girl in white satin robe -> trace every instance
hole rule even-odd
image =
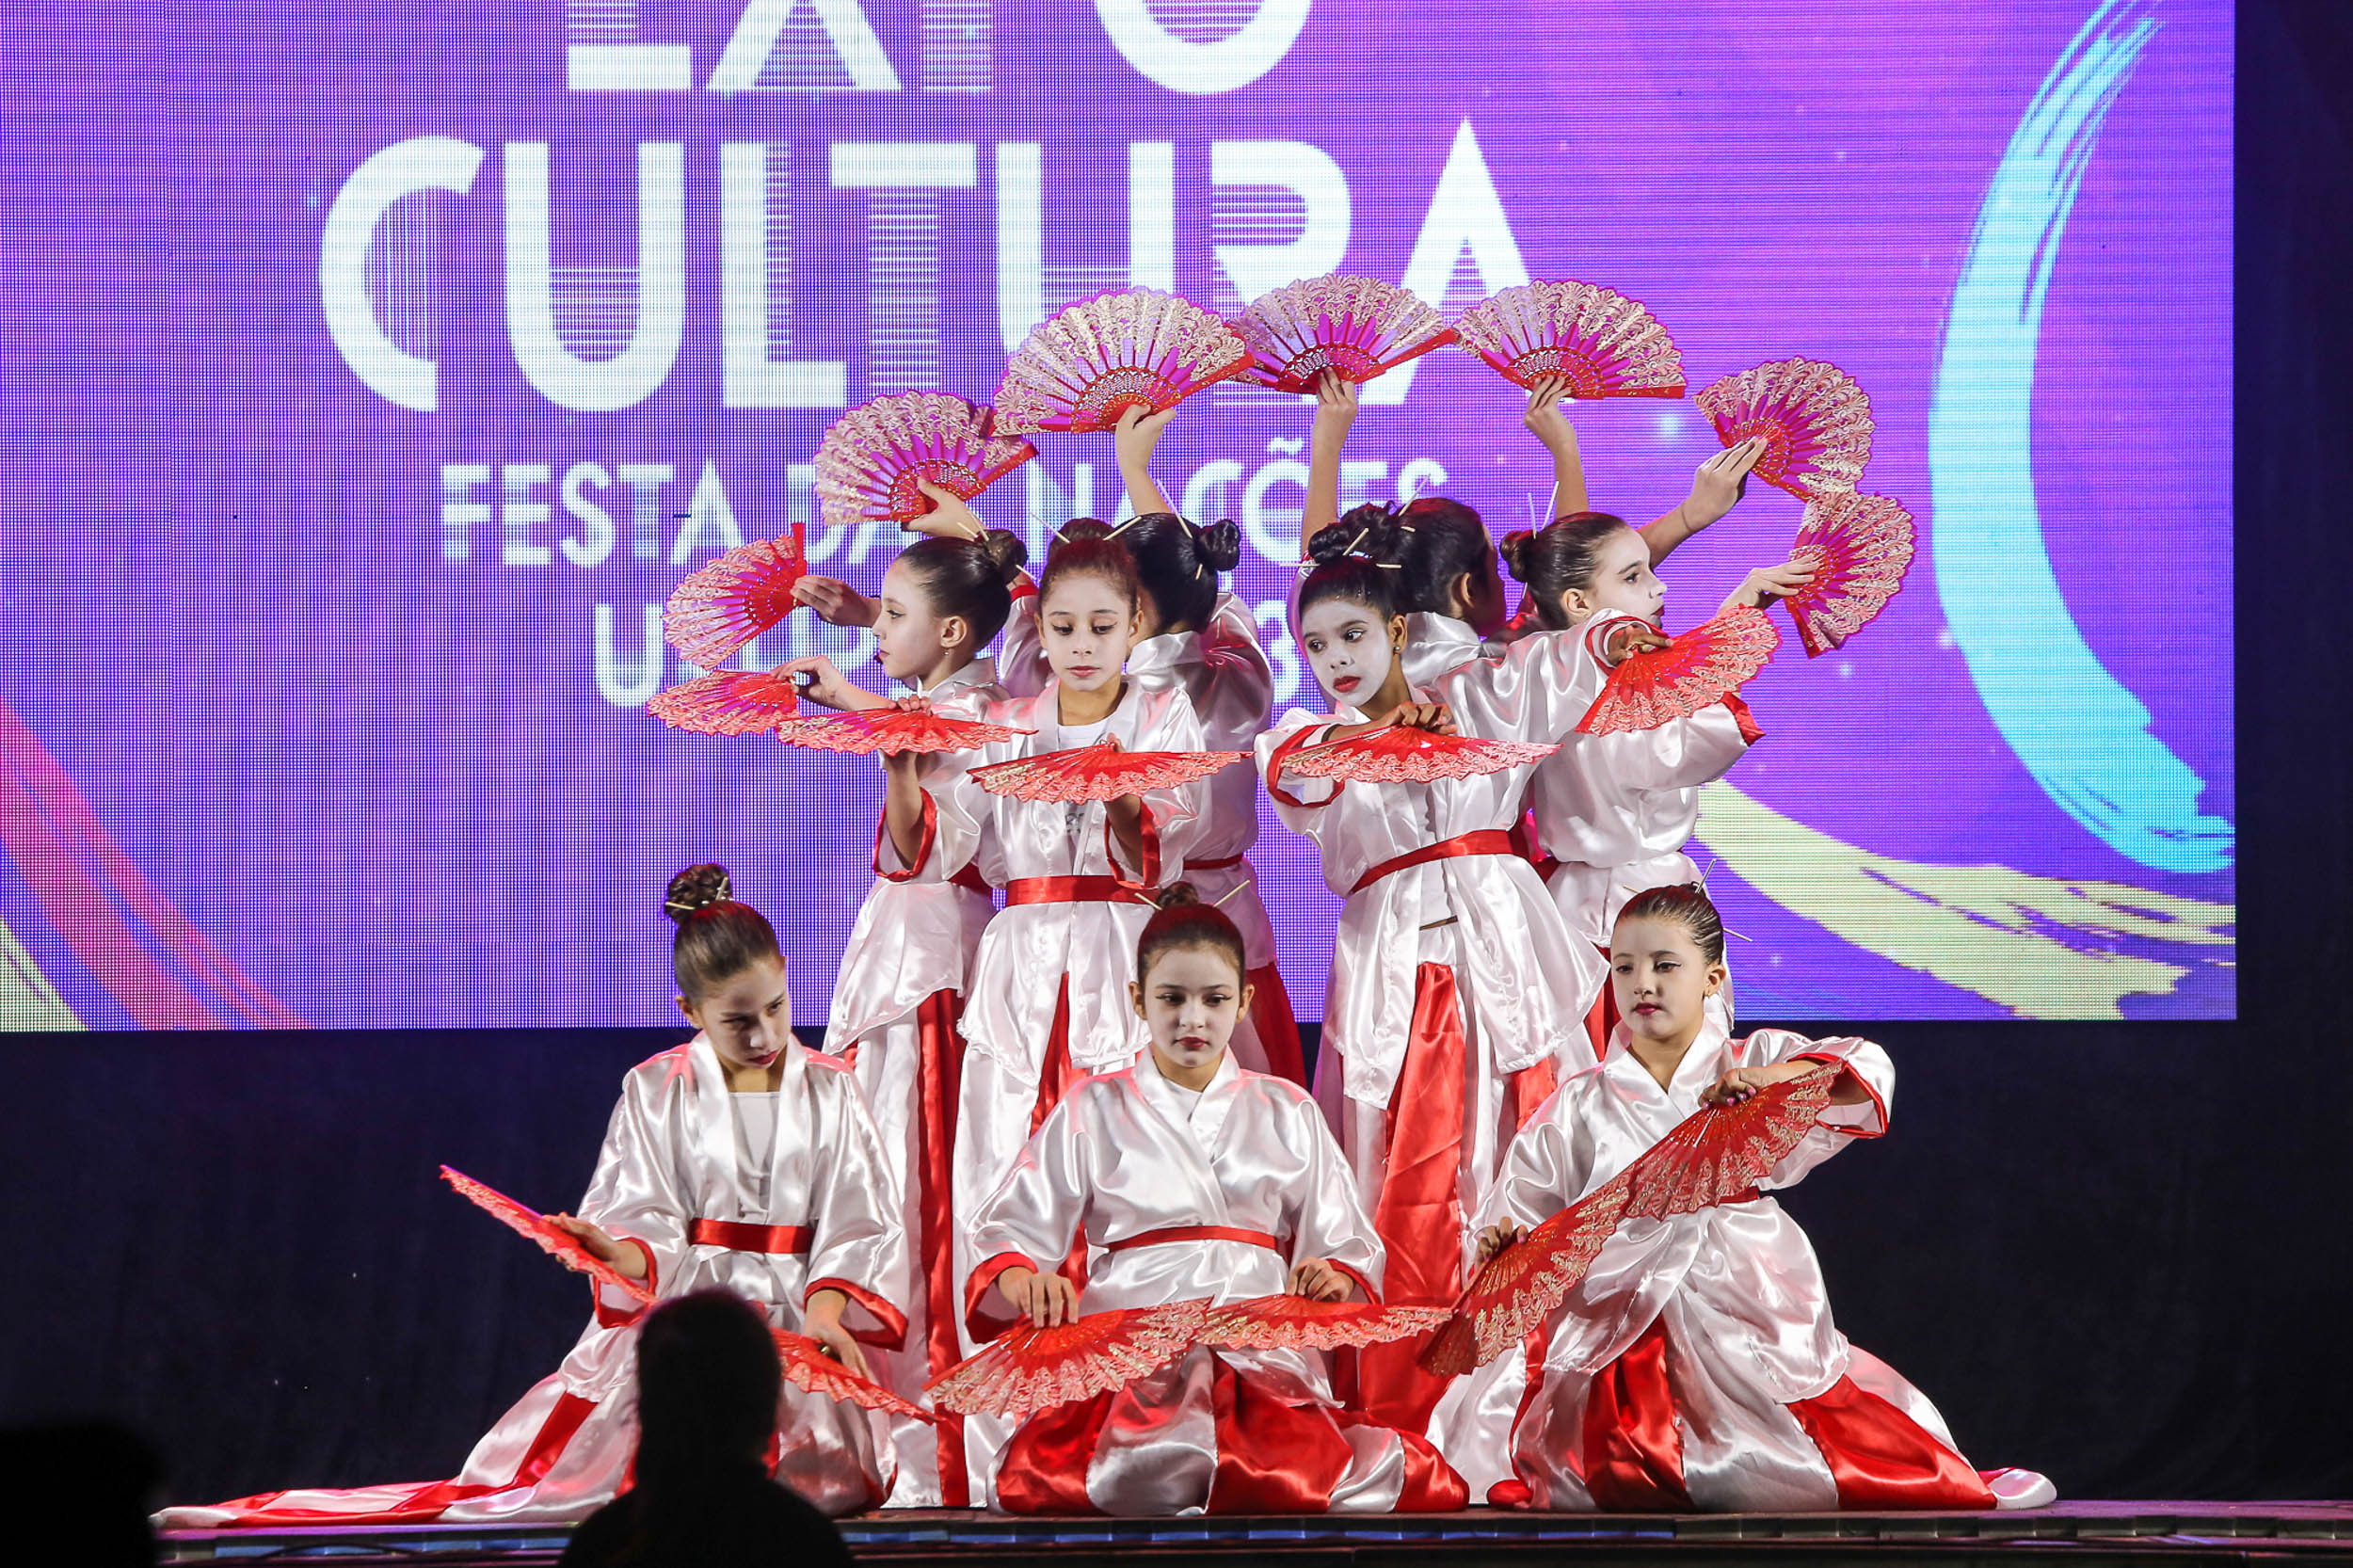
[[[890,1162],[845,1064],[792,1042],[783,962],[764,920],[727,896],[724,879],[687,892],[688,872],[672,885],[673,908],[685,902],[682,942],[695,921],[740,921],[736,938],[769,950],[735,975],[716,975],[696,1006],[706,1032],[629,1072],[579,1216],[557,1218],[586,1244],[665,1298],[723,1286],[760,1307],[776,1326],[818,1337],[855,1366],[864,1346],[899,1344],[912,1281]],[[161,1519],[168,1528],[280,1527],[332,1523],[568,1522],[584,1518],[624,1489],[635,1443],[632,1386],[637,1325],[646,1309],[613,1287],[593,1287],[593,1319],[557,1371],[538,1383],[481,1439],[454,1481],[264,1494],[212,1508],[170,1509]],[[891,1486],[894,1446],[882,1417],[786,1384],[778,1412],[775,1477],[835,1516],[880,1505]],[[730,1088],[750,1075],[773,1086],[761,1092]]]
[[[1769,1194],[1791,1186],[1854,1140],[1886,1132],[1894,1070],[1882,1048],[1856,1038],[1816,1041],[1777,1030],[1733,1041],[1703,1006],[1703,990],[1721,985],[1721,930],[1704,893],[1690,886],[1649,891],[1628,904],[1611,952],[1621,1007],[1628,1011],[1602,1064],[1567,1081],[1517,1138],[1481,1218],[1482,1253],[1605,1184],[1705,1104],[1733,1098],[1826,1063],[1844,1079],[1813,1130],[1747,1194],[1692,1213],[1621,1224],[1525,1358],[1509,1353],[1471,1375],[1490,1448],[1460,1457],[1476,1494],[1537,1509],[1688,1512],[2033,1506],[2052,1499],[2049,1482],[2028,1471],[1977,1472],[1961,1460],[1934,1405],[1884,1364],[1850,1345],[1834,1326],[1818,1264],[1804,1233]]]
[[[1345,1163],[1312,1098],[1289,1081],[1242,1070],[1225,1045],[1247,1002],[1241,938],[1232,922],[1179,888],[1143,935],[1131,1003],[1148,1021],[1152,1048],[1138,1063],[1074,1084],[978,1212],[973,1249],[983,1257],[968,1287],[976,1338],[1025,1318],[1048,1325],[1095,1312],[1206,1298],[1222,1303],[1289,1293],[1326,1300],[1378,1299],[1385,1256]],[[1390,1429],[1333,1400],[1320,1352],[1194,1348],[1123,1388],[1032,1415],[1005,1446],[992,1486],[996,1506],[1011,1512],[1126,1514],[1432,1511],[1462,1508],[1467,1494],[1424,1439]],[[1054,1270],[1078,1237],[1090,1262],[1082,1292]]]

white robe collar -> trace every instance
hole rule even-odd
[[[692,1126],[702,1165],[724,1194],[733,1212],[699,1217],[729,1220],[745,1213],[766,1213],[767,1204],[753,1204],[743,1181],[735,1127],[735,1112],[724,1065],[706,1033],[698,1032],[689,1046],[688,1056],[693,1068],[694,1101]],[[777,1112],[771,1124],[770,1147],[758,1153],[765,1170],[775,1170],[777,1144],[800,1098],[801,1081],[807,1070],[806,1048],[795,1040],[785,1044],[776,1087]]]

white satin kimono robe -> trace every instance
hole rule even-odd
[[[1275,938],[1246,854],[1257,840],[1257,784],[1250,770],[1238,765],[1209,778],[1208,812],[1188,857],[1185,879],[1234,921],[1241,935],[1254,1003],[1228,1044],[1246,1068],[1306,1082],[1296,1022],[1276,960]],[[1248,751],[1270,724],[1274,679],[1249,603],[1228,591],[1220,594],[1207,629],[1148,637],[1132,648],[1126,669],[1130,678],[1146,686],[1176,685],[1185,690],[1201,723],[1207,749]],[[1050,676],[1037,632],[1034,592],[1018,596],[1004,633],[1003,664],[1007,687],[1017,693],[1037,692]]]
[[[1817,1260],[1802,1230],[1769,1194],[1795,1184],[1854,1139],[1884,1134],[1894,1070],[1883,1049],[1862,1039],[1812,1040],[1783,1031],[1762,1031],[1737,1042],[1706,1022],[1664,1090],[1627,1050],[1622,1026],[1603,1064],[1566,1082],[1521,1134],[1477,1224],[1537,1224],[1614,1176],[1700,1107],[1699,1095],[1729,1069],[1808,1060],[1836,1063],[1869,1093],[1866,1102],[1825,1108],[1815,1129],[1757,1184],[1757,1195],[1659,1221],[1627,1221],[1603,1247],[1583,1281],[1546,1322],[1540,1359],[1505,1356],[1472,1374],[1489,1444],[1509,1448],[1463,1455],[1474,1491],[1507,1463],[1512,1473],[1489,1499],[1559,1511],[1694,1512],[2033,1506],[2052,1499],[2049,1482],[2028,1471],[1979,1474],[1961,1459],[1934,1405],[1891,1368],[1849,1344],[1834,1326]]]
[[[975,1336],[1000,1332],[1015,1317],[994,1282],[1011,1265],[1050,1271],[1081,1236],[1091,1263],[1079,1314],[1205,1298],[1225,1302],[1284,1293],[1294,1260],[1319,1256],[1351,1278],[1364,1299],[1378,1300],[1384,1253],[1318,1106],[1294,1083],[1241,1069],[1230,1051],[1199,1094],[1167,1080],[1152,1060],[1074,1084],[978,1212],[973,1249],[983,1259],[967,1288]],[[1124,1388],[1036,1413],[1011,1438],[993,1480],[994,1505],[1010,1512],[1159,1515],[1186,1513],[1431,1511],[1464,1507],[1465,1489],[1424,1439],[1391,1430],[1334,1401],[1321,1352],[1286,1349],[1244,1352],[1196,1347]]]
[[[936,824],[929,813],[915,862],[904,863],[887,831],[878,827],[873,882],[849,936],[833,993],[827,1037],[828,1049],[848,1061],[875,1121],[901,1194],[899,1217],[913,1254],[917,1285],[908,1302],[904,1348],[870,1354],[876,1375],[896,1392],[918,1402],[924,1384],[960,1360],[952,1200],[953,1128],[963,1044],[957,1029],[965,985],[994,905],[991,889],[969,862],[951,875],[931,850]],[[899,1416],[892,1424],[900,1468],[888,1507],[968,1507],[960,1426]],[[974,719],[1005,697],[991,659],[977,658],[923,693],[942,713]],[[943,778],[956,770],[953,761],[926,758],[924,779]]]
[[[1388,1252],[1391,1298],[1405,1304],[1450,1303],[1467,1277],[1462,1221],[1484,1200],[1513,1133],[1561,1078],[1593,1063],[1582,1017],[1605,973],[1597,953],[1570,938],[1534,870],[1510,842],[1532,767],[1425,784],[1331,784],[1280,774],[1285,756],[1327,738],[1332,721],[1294,712],[1258,744],[1260,764],[1282,821],[1318,844],[1328,887],[1346,899],[1337,931],[1317,1083]],[[1450,705],[1463,733],[1495,739],[1554,740],[1584,712],[1564,699],[1569,648],[1560,638],[1531,638],[1495,660],[1473,659],[1413,696]],[[1364,1404],[1385,1421],[1450,1443],[1449,1432],[1431,1419],[1447,1384],[1419,1371],[1406,1347],[1373,1347],[1360,1355]]]
[[[860,1341],[888,1347],[903,1336],[910,1270],[888,1160],[854,1081],[840,1061],[787,1044],[769,1145],[744,1156],[737,1105],[715,1050],[702,1035],[630,1071],[579,1215],[646,1250],[660,1298],[724,1286],[762,1308],[773,1324],[799,1332],[807,1298],[820,1289],[839,1289],[850,1299],[841,1321]],[[594,1317],[559,1369],[536,1385],[480,1440],[456,1480],[264,1494],[211,1508],[173,1508],[158,1517],[167,1528],[286,1527],[314,1524],[578,1522],[620,1491],[635,1449],[635,1351],[644,1307],[610,1287],[595,1287]],[[801,1390],[786,1381],[778,1406],[776,1478],[833,1516],[878,1506],[889,1490],[894,1461],[888,1427],[879,1416]]]

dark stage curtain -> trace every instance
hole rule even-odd
[[[2353,72],[2353,10],[2278,2],[2242,6],[2237,402],[2242,1022],[2223,1025],[1871,1025],[1900,1066],[1894,1136],[1846,1155],[1790,1197],[1825,1261],[1841,1326],[1930,1393],[1974,1461],[2045,1468],[2070,1496],[2353,1496],[2353,1360],[2345,1192],[2353,1088],[2346,1080],[2346,639],[2353,460],[2348,460],[2346,281],[2353,277],[2345,102]],[[677,1034],[572,1032],[28,1036],[5,1041],[11,1135],[0,1146],[0,1205],[11,1270],[0,1295],[0,1419],[110,1414],[155,1437],[170,1458],[172,1496],[196,1501],[275,1486],[430,1479],[453,1473],[479,1432],[567,1350],[587,1311],[584,1287],[440,1188],[434,1167],[443,1160],[535,1204],[568,1206],[584,1188],[621,1071]]]

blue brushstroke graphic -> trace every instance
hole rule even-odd
[[[1994,725],[2049,797],[2109,846],[2138,863],[2168,872],[2202,872],[2227,869],[2234,847],[2232,823],[2198,811],[2205,782],[2147,729],[2152,714],[2092,654],[2064,603],[2042,536],[2032,476],[2031,405],[2041,308],[2059,242],[2102,125],[2121,87],[2159,26],[2152,0],[2104,0],[2039,88],[1993,177],[1953,302],[1929,422],[1935,577],[1947,621]]]

